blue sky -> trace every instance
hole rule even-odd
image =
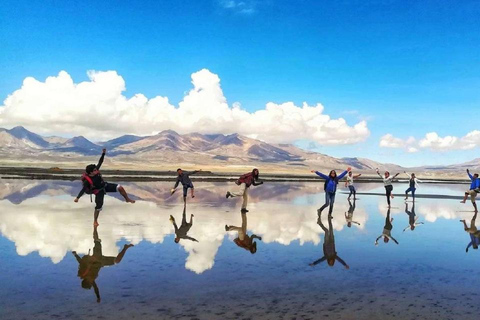
[[[179,1],[62,1],[3,1],[0,10],[0,39],[3,48],[0,54],[0,101],[21,87],[23,79],[30,76],[42,81],[64,69],[77,82],[88,80],[86,70],[116,70],[126,81],[126,96],[142,93],[148,98],[167,96],[172,104],[177,105],[191,87],[191,74],[205,68],[218,75],[228,103],[241,102],[243,108],[251,112],[264,108],[267,102],[281,103],[291,101],[297,105],[322,103],[326,113],[333,118],[344,117],[350,126],[365,118],[371,134],[365,141],[353,145],[323,146],[317,142],[315,150],[335,156],[360,156],[380,161],[411,165],[451,163],[467,161],[480,157],[478,145],[470,150],[452,150],[437,152],[424,149],[415,153],[408,153],[403,149],[379,148],[379,140],[387,133],[402,139],[412,136],[419,140],[429,132],[460,137],[479,128],[480,88],[480,2],[476,1],[242,1]]]

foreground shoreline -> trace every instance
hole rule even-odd
[[[63,180],[72,181],[79,180],[84,170],[80,169],[74,169],[23,167],[0,167],[0,179],[15,179],[38,180]],[[176,178],[176,171],[129,170],[102,170],[102,174],[108,179],[135,182],[162,181],[174,181]],[[322,182],[325,181],[312,174],[298,175],[300,174],[265,173],[261,175],[261,180],[272,182]],[[239,174],[228,172],[221,172],[201,171],[195,175],[195,181],[217,182],[234,181],[238,178]],[[465,179],[438,177],[440,178],[422,178],[423,183],[458,184],[470,183],[469,179]],[[362,177],[357,178],[355,181],[361,183],[378,183],[383,181],[378,176],[362,174]],[[406,178],[400,177],[398,181],[405,182]]]

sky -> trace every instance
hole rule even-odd
[[[67,136],[82,135],[97,141],[127,133],[145,135],[170,128],[179,132],[224,133],[240,133],[272,143],[291,143],[337,157],[360,157],[408,166],[458,163],[480,158],[480,13],[480,1],[285,1],[219,0],[191,1],[14,1],[6,0],[0,7],[0,127],[10,128],[18,124],[41,134]]]

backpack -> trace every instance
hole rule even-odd
[[[326,191],[328,183],[331,179],[329,176],[329,179],[326,179],[324,185],[324,191]],[[334,180],[335,184],[338,185],[339,180],[337,176],[336,176]]]
[[[99,193],[101,189],[94,189],[93,181],[89,175],[85,172],[84,172],[81,177],[82,182],[82,186],[85,180],[86,181],[89,183],[89,188],[85,190],[85,193],[90,194],[95,194],[95,195]]]
[[[252,173],[246,173],[248,174],[244,174],[238,178],[235,182],[238,185],[240,185],[245,182],[248,177],[252,175]]]

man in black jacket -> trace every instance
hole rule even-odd
[[[102,149],[102,154],[97,165],[93,164],[88,165],[82,178],[83,189],[82,189],[74,200],[74,202],[78,202],[80,198],[85,193],[90,194],[95,194],[95,202],[96,204],[94,214],[94,225],[98,226],[97,220],[100,212],[103,206],[105,193],[119,192],[124,198],[126,202],[131,203],[135,203],[135,200],[130,199],[124,188],[120,185],[104,181],[102,176],[99,170],[103,163],[106,152],[106,149]]]

